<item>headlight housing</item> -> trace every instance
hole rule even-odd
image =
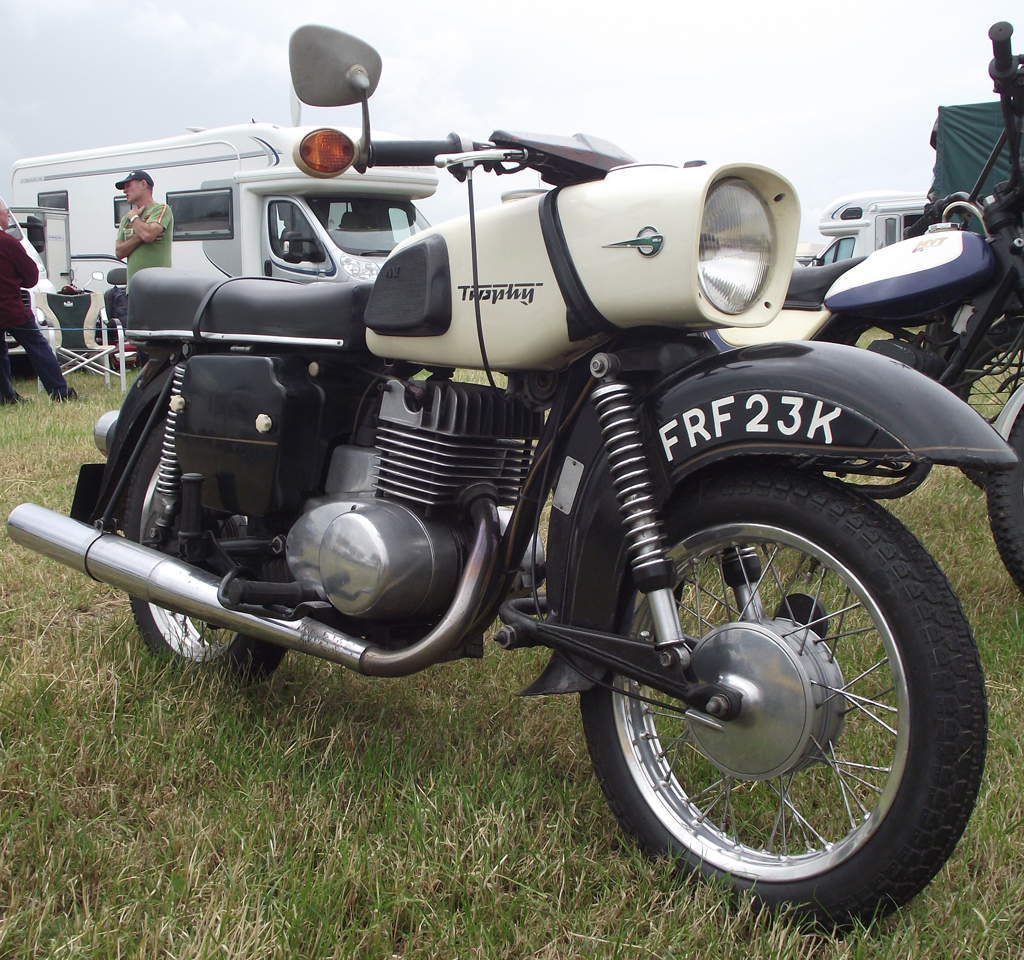
[[[699,245],[698,278],[701,291],[715,308],[728,315],[740,315],[759,297],[767,284],[774,257],[776,244],[774,224],[765,201],[752,185],[739,178],[733,177],[721,180],[712,186],[705,201]]]
[[[367,281],[375,280],[379,272],[379,265],[375,261],[356,258],[346,254],[341,254],[339,262],[343,270],[351,277],[356,280]]]

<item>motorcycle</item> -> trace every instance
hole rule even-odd
[[[860,258],[794,271],[781,315],[766,327],[709,334],[720,349],[773,340],[810,340],[854,344],[872,328],[891,335],[871,342],[866,349],[901,361],[928,375],[979,410],[1021,457],[1024,451],[1024,337],[1024,182],[1021,171],[1021,118],[1024,113],[1024,63],[1011,50],[1012,25],[1000,21],[989,30],[994,56],[988,70],[1001,101],[1004,128],[970,193],[958,192],[929,203],[922,218],[906,230],[906,239]],[[1024,592],[1024,464],[989,476],[972,470],[964,472],[986,490],[993,537],[1006,569]],[[878,498],[896,498],[913,491],[927,476],[930,464],[899,464],[862,463],[844,473],[875,477],[884,482],[860,485],[861,490]],[[1005,148],[1009,155],[1009,178],[995,185],[992,196],[981,197],[982,189]],[[972,220],[980,225],[981,234],[965,230]]]
[[[301,101],[315,105],[362,104],[359,142],[330,127],[311,131],[296,150],[295,164],[326,178],[351,167],[439,164],[467,183],[470,215],[418,232],[397,246],[373,283],[299,285],[267,278],[210,279],[163,269],[139,272],[131,284],[128,332],[151,356],[120,408],[95,426],[106,463],[82,465],[70,519],[30,503],[10,513],[12,540],[127,592],[142,639],[154,650],[189,661],[220,661],[248,677],[268,676],[290,649],[321,657],[370,677],[403,677],[450,660],[482,657],[484,633],[501,617],[493,638],[502,650],[544,646],[552,657],[524,695],[577,694],[596,775],[621,826],[649,855],[673,857],[682,871],[834,924],[870,918],[909,900],[939,871],[963,832],[979,789],[987,740],[984,682],[969,625],[945,576],[910,532],[858,490],[822,476],[843,463],[939,462],[985,470],[1010,469],[1017,459],[989,425],[945,389],[894,360],[836,344],[798,343],[757,346],[720,356],[702,330],[770,321],[783,302],[796,244],[800,205],[789,182],[757,164],[645,166],[595,137],[541,137],[496,130],[488,142],[372,140],[367,102],[380,77],[381,57],[360,39],[311,25],[291,37],[292,81]],[[476,213],[472,174],[530,168],[554,189]],[[551,500],[545,550],[540,517]]]

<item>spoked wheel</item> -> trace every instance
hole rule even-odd
[[[743,708],[738,719],[721,724],[620,676],[580,696],[583,720],[594,767],[618,820],[650,854],[675,856],[683,868],[752,894],[769,907],[787,903],[820,920],[841,923],[882,913],[910,899],[934,876],[951,853],[969,818],[980,782],[986,745],[984,681],[968,625],[945,577],[910,533],[876,505],[829,481],[782,473],[720,476],[690,491],[664,519],[680,581],[676,591],[683,631],[698,640],[691,659],[694,679],[729,684],[743,693]],[[627,615],[633,635],[652,629],[646,600],[640,594]]]
[[[241,675],[253,679],[269,676],[280,663],[286,651],[283,647],[243,634],[238,634],[168,610],[132,596],[130,602],[139,631],[146,643],[154,652],[196,662],[221,661]],[[163,432],[159,426],[146,445],[129,485],[126,503],[125,527],[128,538],[140,543],[147,539],[153,516],[157,487]]]
[[[1005,318],[994,324],[980,344],[964,370],[959,383],[951,385],[951,389],[990,423],[994,422],[1024,377],[1024,318],[1017,316]],[[964,474],[981,489],[985,489],[990,478],[986,472],[972,469],[963,469]]]
[[[958,383],[950,388],[990,423],[994,421],[1011,395],[1020,384],[1024,373],[1024,318],[1013,316],[1004,318],[992,326],[969,361]]]

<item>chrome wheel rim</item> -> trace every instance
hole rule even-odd
[[[688,636],[705,637],[729,623],[748,623],[755,630],[785,633],[786,626],[772,616],[783,598],[804,590],[827,609],[827,616],[788,625],[812,643],[823,644],[841,668],[842,688],[828,688],[821,702],[833,710],[840,701],[841,723],[827,725],[834,739],[813,745],[776,776],[739,778],[709,760],[706,737],[694,737],[695,726],[680,713],[678,704],[653,705],[631,693],[665,703],[663,695],[619,677],[613,699],[616,727],[628,769],[643,797],[673,839],[696,861],[719,872],[753,880],[780,882],[801,880],[821,874],[854,855],[878,829],[890,809],[906,769],[909,734],[909,694],[893,632],[860,579],[828,551],[793,532],[765,525],[731,524],[700,532],[669,551],[682,580],[677,592],[681,624]],[[768,616],[755,620],[741,614],[722,577],[721,556],[725,549],[755,545],[763,568],[757,587]],[[633,635],[650,628],[648,607],[641,596],[634,613]],[[828,631],[821,639],[810,627]]]

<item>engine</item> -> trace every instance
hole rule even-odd
[[[372,620],[429,620],[447,608],[461,572],[464,544],[460,505],[461,494],[475,483],[488,482],[498,490],[500,505],[514,505],[531,464],[534,443],[543,427],[543,415],[484,386],[445,381],[409,382],[390,380],[382,393],[375,452],[358,446],[337,446],[332,456],[324,496],[311,501],[287,536],[287,563],[298,582],[350,617]]]

